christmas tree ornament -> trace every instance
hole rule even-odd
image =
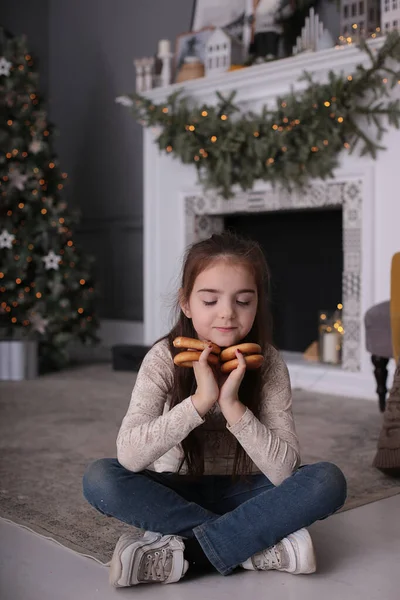
[[[49,254],[41,259],[45,262],[45,267],[47,270],[52,269],[58,270],[59,268],[59,261],[61,260],[61,256],[55,254],[53,250],[52,250],[48,253]]]
[[[7,60],[3,55],[0,59],[0,76],[4,76],[8,77],[10,74],[10,70],[12,66],[12,63]]]
[[[0,235],[0,248],[4,248],[11,249],[12,247],[12,243],[15,238],[14,234],[10,234],[7,230],[3,229]]]
[[[10,186],[11,188],[15,188],[21,191],[25,190],[25,184],[28,179],[28,175],[24,174],[23,174],[19,171],[15,169],[14,169],[10,172],[9,176]]]

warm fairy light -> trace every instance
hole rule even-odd
[[[358,27],[358,25],[357,24],[353,24],[352,27],[355,31]]]
[[[84,311],[84,309],[82,308],[80,308],[76,311],[80,314],[82,314]]]
[[[32,192],[32,196],[33,194],[34,196],[38,194],[38,190],[34,189]]]
[[[322,313],[320,316],[321,321],[322,320],[326,320],[327,317],[326,314]]]
[[[256,131],[253,133],[254,137],[259,137],[259,135],[260,135],[258,131]]]
[[[21,284],[22,281],[19,277],[18,279],[17,277],[16,282],[18,285]]]
[[[81,285],[85,285],[86,282],[85,279],[80,279],[80,283]]]
[[[222,114],[220,118],[222,118],[220,119],[224,121],[228,119],[228,116],[224,114],[223,115]]]
[[[344,121],[343,117],[340,117],[337,119],[339,123],[342,123]]]
[[[49,131],[47,130],[46,129],[43,133],[43,135],[47,137],[48,135],[49,137]]]
[[[343,333],[344,332],[344,328],[341,326],[338,327],[338,332],[341,333]]]
[[[59,217],[59,222],[60,224],[64,224],[65,220],[62,216],[60,219]]]
[[[312,148],[311,146],[311,151],[314,152],[318,152],[319,148],[317,146],[313,146]]]
[[[47,213],[47,209],[46,208],[42,208],[41,210],[41,214],[45,215]]]
[[[13,322],[11,323],[16,323],[17,321],[16,317],[12,317],[11,321]]]
[[[287,151],[287,147],[285,146],[284,146],[281,148],[282,152],[286,152]]]
[[[8,121],[7,119],[7,125],[10,126],[14,123],[13,122],[10,118]]]
[[[345,142],[344,145],[345,148],[348,149],[350,148],[350,144],[347,142]]]
[[[323,140],[323,145],[327,146],[329,144],[328,140],[324,139],[326,140]]]
[[[286,102],[282,102],[281,105],[284,109],[285,108],[287,107],[287,103]]]
[[[198,155],[196,155],[195,154],[194,159],[196,162],[200,160],[198,159],[200,159]]]
[[[215,143],[217,141],[217,137],[215,136],[213,136],[210,138],[212,143]]]
[[[203,110],[201,114],[203,117],[204,117],[208,116],[208,112],[205,110]]]
[[[325,107],[328,107],[332,104],[328,101],[325,101],[324,104]]]
[[[67,243],[67,244],[69,247],[73,246],[73,243],[70,239]]]
[[[341,310],[343,309],[343,304],[339,303],[337,306],[338,309]]]
[[[38,291],[35,295],[37,299],[38,297],[38,299],[42,297],[42,294],[39,292]]]
[[[189,125],[188,128],[189,131],[193,131],[195,130],[195,126],[193,125]]]
[[[68,176],[69,175],[65,172],[63,173],[62,174],[62,178],[66,179]]]
[[[162,112],[166,114],[167,112],[168,114],[168,108],[167,107],[163,107]]]
[[[52,169],[55,167],[55,163],[54,162],[50,162],[49,164],[49,168]]]
[[[63,189],[63,185],[62,184],[58,184],[57,187],[60,191],[61,190]]]
[[[172,146],[170,145],[169,144],[166,148],[167,153],[168,152],[171,152],[172,150]]]
[[[4,273],[2,272],[0,272],[0,279],[4,278]]]
[[[18,208],[20,208],[21,209],[25,207],[23,206],[25,206],[23,202],[22,202],[18,204]]]
[[[382,80],[385,85],[388,81],[388,79],[387,78],[383,78],[383,80]]]
[[[269,158],[266,162],[267,165],[270,165],[274,163],[275,162],[274,158],[270,157],[272,158]]]
[[[26,293],[30,292],[30,287],[28,286],[24,288],[24,289]]]
[[[277,130],[278,129],[278,125],[274,124],[272,127],[273,130]]]

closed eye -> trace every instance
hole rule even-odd
[[[236,300],[237,304],[241,306],[248,306],[250,303],[250,301],[242,301]],[[215,301],[208,301],[210,302],[204,301],[203,300],[203,304],[207,306],[215,305],[217,302],[217,300],[213,300]]]

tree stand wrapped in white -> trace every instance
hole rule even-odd
[[[33,379],[37,377],[38,373],[38,344],[36,340],[28,339],[0,339],[0,380],[11,380],[18,381],[26,379]]]

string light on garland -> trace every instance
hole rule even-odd
[[[368,154],[374,158],[381,147],[378,141],[385,132],[383,119],[387,118],[393,126],[400,128],[400,100],[388,98],[385,85],[395,85],[400,79],[400,36],[396,30],[388,34],[380,47],[371,49],[362,39],[359,46],[368,56],[370,64],[363,63],[356,66],[353,73],[330,72],[327,83],[318,83],[306,72],[302,78],[306,83],[301,92],[294,89],[283,98],[278,98],[275,109],[265,106],[261,114],[241,113],[239,107],[233,104],[234,93],[224,97],[217,91],[218,101],[211,105],[193,106],[193,100],[182,97],[182,91],[173,92],[156,110],[152,101],[143,96],[132,94],[133,105],[129,108],[137,120],[150,128],[158,126],[158,133],[155,139],[161,150],[171,152],[185,164],[195,164],[204,186],[214,189],[225,198],[232,196],[234,185],[250,190],[258,180],[268,181],[273,185],[278,184],[286,189],[301,188],[312,178],[324,178],[332,176],[344,148],[353,152],[359,145],[362,154]],[[181,135],[186,123],[195,127],[196,135]],[[366,120],[371,121],[377,129],[378,137],[374,137],[375,132],[363,125]],[[168,120],[162,111],[163,107],[169,107]],[[369,96],[374,99],[366,106],[365,97]],[[210,160],[203,160],[204,152],[208,152]],[[236,111],[235,120],[229,117]],[[199,140],[204,151],[199,150]]]

